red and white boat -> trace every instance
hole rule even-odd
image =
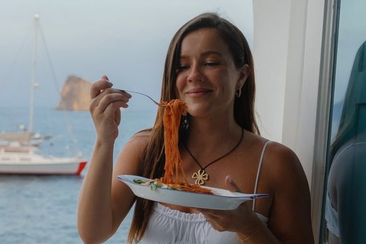
[[[84,169],[87,162],[82,160],[81,157],[67,158],[62,158],[50,156],[44,156],[38,153],[38,149],[34,147],[30,146],[0,146],[0,174],[63,174],[80,175]]]
[[[45,174],[52,175],[56,174],[69,175],[80,175],[84,169],[87,162],[81,159],[81,157],[67,158],[62,158],[50,156],[44,156],[38,153],[38,147],[30,146],[23,146],[16,143],[11,143],[8,145],[4,145],[0,146],[0,174]]]

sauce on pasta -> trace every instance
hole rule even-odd
[[[188,182],[184,171],[182,161],[179,150],[178,146],[179,142],[179,131],[181,116],[187,114],[187,108],[186,104],[179,99],[174,99],[169,102],[162,102],[161,104],[165,109],[163,118],[164,132],[165,160],[165,171],[164,176],[159,180],[163,183],[169,186],[169,187],[184,191],[212,194],[211,190],[204,188],[200,187],[199,185],[191,184]],[[183,179],[180,178],[180,172]]]

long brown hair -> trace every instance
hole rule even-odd
[[[164,75],[162,80],[161,97],[161,101],[169,101],[177,98],[175,91],[175,85],[179,63],[182,42],[185,36],[200,29],[207,28],[214,29],[227,45],[237,68],[241,68],[245,65],[249,66],[250,72],[248,77],[241,89],[241,96],[236,98],[234,104],[234,117],[236,121],[242,128],[255,133],[260,134],[255,118],[254,110],[255,92],[255,86],[254,67],[252,55],[247,40],[239,29],[227,20],[222,18],[217,13],[204,13],[190,20],[179,29],[172,39],[167,54],[164,69]],[[165,156],[164,153],[164,129],[162,124],[163,112],[163,108],[159,107],[154,127],[151,130],[151,137],[143,156],[140,165],[140,174],[145,177],[154,179],[162,177],[164,173]],[[128,243],[139,242],[142,238],[147,227],[153,208],[154,202],[141,198],[137,198],[134,214],[128,238]]]

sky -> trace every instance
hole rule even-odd
[[[116,88],[134,90],[146,93],[159,100],[162,73],[167,48],[172,37],[179,27],[198,14],[209,11],[217,12],[237,25],[247,37],[248,41],[252,44],[253,30],[252,0],[106,0],[102,1],[90,0],[57,1],[53,0],[0,0],[0,78],[0,106],[29,106],[32,55],[34,34],[34,14],[40,13],[39,23],[45,40],[39,32],[37,55],[37,82],[40,86],[35,92],[35,107],[56,107],[59,101],[57,87],[61,87],[69,75],[77,76],[92,82],[97,80],[105,73]],[[130,103],[130,107],[141,108],[149,101],[135,96]]]
[[[355,56],[362,43],[366,41],[366,17],[365,13],[366,5],[366,1],[359,0],[357,1],[350,1],[342,5],[340,10],[339,29],[338,43],[337,52],[336,75],[335,81],[334,104],[343,100],[346,92],[352,67],[354,62]]]

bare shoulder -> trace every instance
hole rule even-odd
[[[270,142],[267,147],[266,152],[264,156],[264,160],[266,163],[266,167],[269,167],[272,174],[277,180],[278,177],[295,178],[299,177],[301,174],[301,177],[305,176],[302,166],[295,152],[286,146],[282,144],[275,142]]]
[[[150,138],[151,132],[151,130],[149,129],[144,129],[146,130],[142,130],[138,132],[131,137],[130,141],[135,141],[133,142],[140,141],[144,141],[146,144]]]
[[[267,145],[263,159],[261,174],[263,175],[262,181],[265,186],[266,190],[273,193],[277,196],[281,194],[289,195],[295,193],[308,194],[309,190],[309,186],[304,170],[300,161],[295,152],[288,147],[282,144],[272,141]]]
[[[268,142],[264,152],[263,159],[263,167],[268,168],[263,172],[270,172],[271,175],[276,178],[278,177],[285,176],[291,172],[293,173],[295,172],[300,173],[303,171],[302,166],[295,152],[288,147],[280,143],[273,141],[268,141],[268,139],[259,136],[252,133],[248,133],[249,142],[253,146],[252,150],[259,154],[264,149],[264,145]]]

